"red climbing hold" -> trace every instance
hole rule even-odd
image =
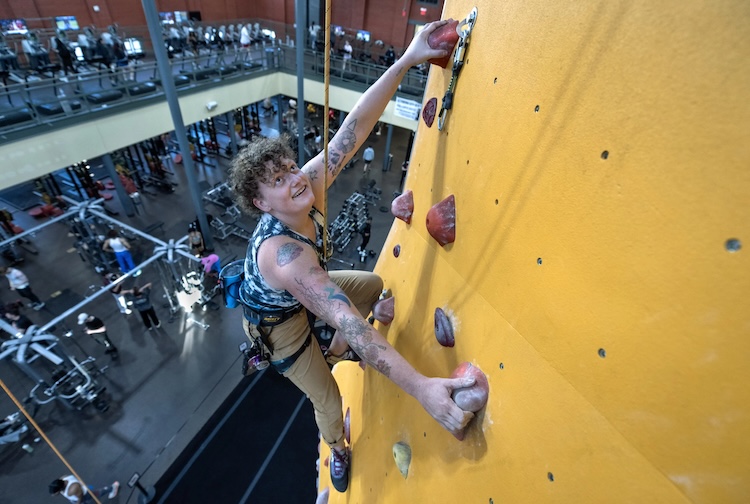
[[[451,58],[454,49],[459,39],[459,35],[457,31],[458,24],[458,20],[449,19],[447,24],[442,26],[431,33],[428,39],[428,45],[433,49],[443,49],[449,52],[444,58],[435,58],[428,60],[429,63],[446,68]]]
[[[437,110],[437,98],[433,96],[424,106],[422,112],[422,117],[425,123],[428,127],[432,127]]]
[[[378,300],[374,305],[372,311],[376,320],[386,325],[390,324],[394,318],[395,299],[392,297],[387,297],[387,298]]]
[[[488,399],[489,387],[488,381],[486,375],[477,367],[468,362],[463,362],[451,373],[451,378],[459,378],[470,377],[475,379],[475,383],[469,387],[455,389],[452,394],[453,399],[460,408],[465,411],[476,412],[483,408],[486,404]]]
[[[455,389],[452,394],[453,399],[462,410],[476,413],[484,407],[488,401],[489,387],[488,381],[486,375],[477,367],[468,362],[463,362],[454,371],[451,375],[451,378],[460,378],[471,377],[475,379],[475,383],[469,387],[464,387]],[[459,440],[464,440],[465,429],[453,434]]]
[[[411,190],[408,190],[393,200],[391,206],[391,213],[396,217],[402,220],[408,224],[410,224],[414,208],[413,194]]]
[[[452,194],[432,207],[427,213],[426,224],[429,234],[442,246],[455,241],[455,219],[456,215],[455,208],[455,199]]]
[[[455,341],[453,328],[451,322],[445,313],[441,308],[436,308],[434,316],[434,329],[436,338],[440,345],[447,347],[454,347]]]
[[[352,443],[351,442],[350,419],[350,408],[347,408],[345,415],[344,422],[344,428],[345,438],[348,444]]]

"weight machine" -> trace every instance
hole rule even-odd
[[[365,196],[358,192],[354,192],[351,196],[346,199],[340,212],[329,226],[329,232],[332,244],[339,253],[345,249],[363,226],[369,217],[368,202]]]
[[[80,361],[68,353],[59,343],[59,338],[32,324],[25,332],[20,332],[3,320],[0,320],[0,327],[14,337],[0,345],[0,361],[9,358],[35,383],[29,394],[29,400],[36,405],[44,405],[56,400],[60,402],[68,409],[81,411],[91,404],[101,414],[109,409],[109,399],[106,393],[106,387],[99,382],[106,368],[97,369],[94,358],[90,356]]]

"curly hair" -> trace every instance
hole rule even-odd
[[[273,175],[287,169],[279,163],[280,158],[297,159],[289,144],[287,135],[283,135],[276,138],[258,138],[240,151],[232,162],[228,178],[228,184],[234,195],[235,200],[242,210],[252,215],[258,215],[262,212],[254,205],[253,199],[260,196],[259,187],[260,183],[269,183]]]

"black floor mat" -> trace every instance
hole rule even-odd
[[[269,369],[247,393],[253,377],[244,378],[195,438],[155,486],[157,493],[155,501],[165,504],[184,504],[214,502],[230,504],[243,502],[258,503],[314,502],[316,494],[315,484],[318,437],[311,404],[292,383]],[[272,457],[268,457],[278,442],[278,446]],[[264,470],[256,482],[256,476],[260,470]],[[278,441],[285,429],[283,440]],[[296,416],[290,420],[296,410]]]

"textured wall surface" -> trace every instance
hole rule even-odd
[[[422,373],[446,377],[461,361],[470,361],[486,372],[491,387],[489,403],[461,443],[439,428],[415,402],[378,373],[347,363],[336,368],[346,409],[351,409],[353,472],[349,494],[332,494],[331,502],[393,502],[742,503],[750,496],[750,302],[750,141],[750,3],[732,0],[675,2],[621,1],[448,1],[443,17],[464,18],[475,4],[480,12],[444,131],[420,122],[406,188],[414,191],[415,209],[411,225],[395,221],[376,268],[395,295],[396,320],[380,330]],[[456,201],[456,242],[441,248],[427,233],[424,219],[430,207],[452,193]],[[433,314],[437,306],[451,312],[457,335],[455,348],[439,347],[433,334]],[[392,445],[399,440],[411,444],[413,459],[407,479],[398,472],[391,454]],[[425,99],[442,98],[450,79],[450,71],[432,67]],[[328,485],[328,469],[321,471],[321,486]],[[396,259],[391,250],[398,244],[402,253]]]

